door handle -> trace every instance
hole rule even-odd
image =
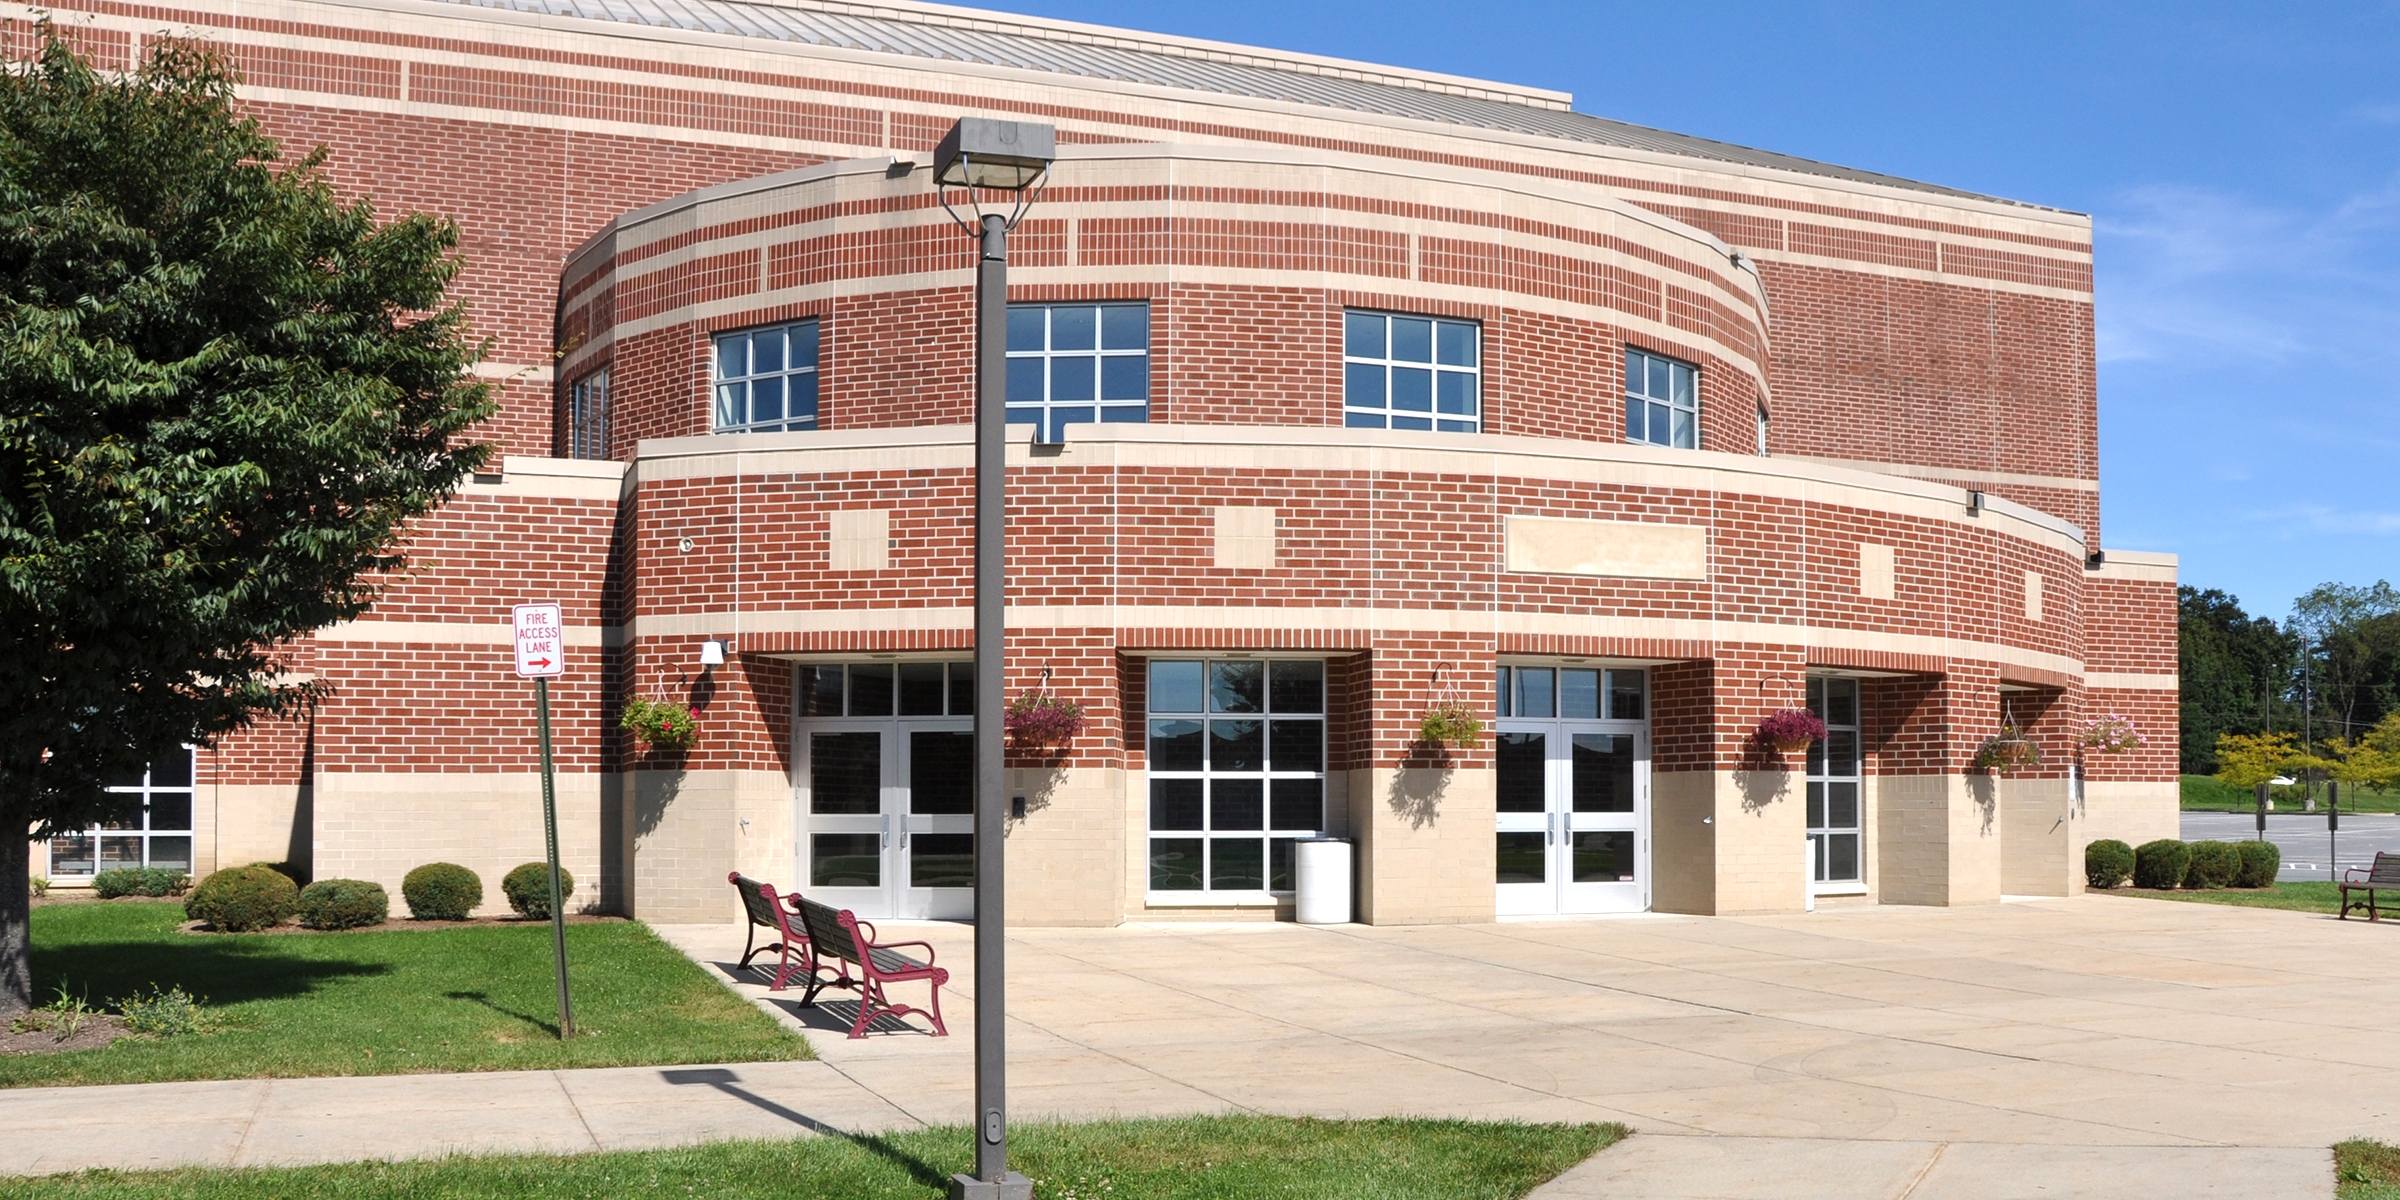
[[[891,830],[891,819],[889,813],[881,815],[881,828],[880,847],[886,849],[890,848]]]

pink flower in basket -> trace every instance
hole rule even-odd
[[[1047,748],[1061,745],[1084,730],[1087,723],[1078,705],[1043,691],[1029,690],[1008,705],[1005,717],[1005,729],[1010,739],[1021,746]]]
[[[1760,740],[1773,744],[1780,752],[1788,754],[1803,751],[1812,743],[1826,737],[1827,729],[1821,718],[1806,709],[1784,709],[1771,714],[1761,720],[1755,734]]]

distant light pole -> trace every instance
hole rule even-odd
[[[976,1170],[950,1179],[951,1200],[1032,1200],[1032,1181],[1007,1169],[1006,1134],[1004,940],[1004,591],[1006,367],[1006,234],[1024,217],[1055,156],[1055,130],[1048,125],[968,117],[960,119],[937,147],[933,163],[938,200],[979,242],[976,319],[974,624],[975,906]],[[973,224],[951,207],[946,188],[988,189],[1012,194],[1012,211],[985,213],[975,204]]]

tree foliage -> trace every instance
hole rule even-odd
[[[340,198],[321,173],[322,152],[285,164],[275,143],[237,111],[231,69],[203,45],[164,41],[134,73],[102,75],[45,29],[37,58],[0,73],[0,639],[0,826],[45,833],[119,815],[104,786],[156,759],[310,700],[312,685],[283,682],[284,644],[366,610],[379,575],[402,566],[401,527],[441,504],[488,453],[462,436],[493,409],[487,390],[466,374],[479,351],[447,289],[458,269],[455,226],[420,214],[380,223],[367,202]],[[25,843],[0,835],[0,927],[0,1012],[30,1000],[24,941]]]
[[[2229,787],[2248,790],[2269,782],[2289,769],[2296,756],[2293,734],[2283,733],[2258,735],[2223,734],[2214,748],[2214,756],[2219,765],[2214,777]]]
[[[2382,580],[2366,587],[2323,583],[2295,601],[2289,628],[2301,639],[2314,702],[2309,724],[2314,735],[2348,738],[2373,725],[2400,700],[2400,590]]]
[[[2179,587],[2180,767],[2184,773],[2214,774],[2220,766],[2215,753],[2220,737],[2228,733],[2258,735],[2275,728],[2295,729],[2300,721],[2289,694],[2299,662],[2299,639],[2269,618],[2249,616],[2236,599],[2222,591]]]

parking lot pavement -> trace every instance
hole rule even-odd
[[[2343,813],[2338,834],[2338,859],[2330,856],[2326,813],[2270,812],[2266,836],[2281,848],[2282,858],[2279,882],[2338,879],[2342,867],[2370,867],[2377,851],[2400,852],[2400,815]],[[2254,813],[2186,812],[2181,814],[2180,835],[2184,841],[2209,840],[2240,841],[2257,837]]]

